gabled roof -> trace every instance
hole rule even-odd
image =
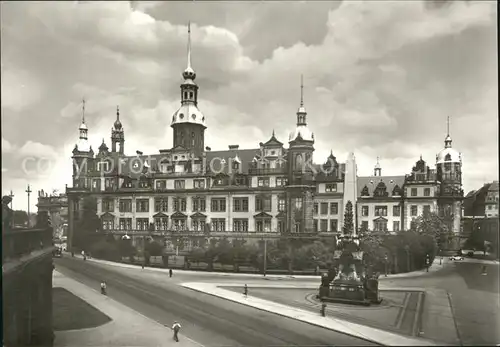
[[[254,218],[272,218],[272,215],[269,214],[265,212],[261,212],[259,213],[255,215],[254,214]]]
[[[379,216],[372,221],[383,221],[387,222],[388,220],[385,218],[381,216]]]
[[[160,212],[156,213],[154,216],[153,214],[153,218],[168,218],[168,214],[167,216],[166,214],[162,212]]]
[[[257,154],[260,154],[260,149],[234,149],[236,150],[214,151],[206,151],[207,164],[211,163],[212,167],[215,171],[229,172],[229,165],[232,165],[233,159],[237,154],[241,162],[240,166],[241,168],[241,172],[246,174],[249,170],[249,164]],[[221,171],[221,162],[224,158],[225,164]],[[239,170],[230,169],[234,173],[239,172]]]
[[[102,217],[100,218],[105,219],[110,219],[115,217],[112,213],[108,212],[106,212],[100,216]]]
[[[357,182],[357,194],[359,198],[365,185],[368,189],[369,197],[373,197],[373,194],[377,186],[382,181],[386,186],[388,197],[391,197],[394,188],[397,184],[401,189],[404,184],[405,176],[366,176],[362,177],[358,177]]]
[[[280,211],[276,216],[276,218],[286,218],[286,212],[282,211]]]
[[[187,215],[181,212],[177,211],[176,212],[172,214],[171,218],[187,218]]]
[[[204,218],[208,217],[204,214],[198,211],[196,212],[190,216],[192,217],[190,218]]]
[[[280,142],[280,141],[276,139],[274,131],[270,139],[265,143],[264,142],[264,146],[281,146],[284,144]]]

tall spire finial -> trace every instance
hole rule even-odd
[[[85,121],[85,104],[86,102],[84,97],[82,100],[82,122],[84,125]]]
[[[275,137],[275,130],[273,129],[272,133],[272,137]]]
[[[303,107],[303,76],[301,73],[301,91],[300,106]]]
[[[188,23],[188,46],[187,51],[187,67],[188,69],[191,68],[191,39],[190,20]]]
[[[377,156],[377,164],[379,164],[379,156]]]
[[[119,120],[119,114],[120,116],[119,110],[119,106],[118,104],[116,110],[117,120]]]
[[[447,119],[447,136],[451,135],[450,134],[450,116],[448,116]]]

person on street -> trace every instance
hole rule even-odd
[[[173,337],[176,342],[179,342],[178,334],[180,330],[181,326],[177,321],[175,321],[172,327],[174,333]]]
[[[84,250],[83,249],[81,253],[84,261],[86,260],[86,254]]]
[[[169,277],[172,277],[173,273],[172,269],[169,269]]]
[[[107,287],[105,281],[102,281],[101,284],[101,294],[106,295],[106,289]]]

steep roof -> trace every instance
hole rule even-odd
[[[226,164],[223,171],[226,172],[230,161],[231,161],[235,158],[236,154],[241,162],[241,173],[248,173],[250,165],[255,156],[261,153],[260,149],[233,149],[235,150],[213,151],[206,151],[207,165],[212,164],[213,169],[217,171],[221,168],[221,161],[224,160]]]
[[[401,189],[404,183],[405,176],[366,176],[362,177],[358,177],[357,182],[357,194],[359,198],[365,185],[368,189],[369,197],[373,197],[373,193],[379,183],[383,181],[387,188],[388,197],[391,197],[393,189],[397,184]]]
[[[497,181],[493,181],[490,185],[488,189],[488,191],[499,191],[499,182]]]

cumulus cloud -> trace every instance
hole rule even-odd
[[[296,122],[296,111],[300,101],[300,75],[304,74],[304,99],[309,127],[315,134],[315,160],[323,163],[331,148],[339,161],[345,161],[348,152],[355,151],[360,175],[371,174],[378,155],[385,174],[407,174],[421,154],[431,167],[446,135],[446,118],[450,116],[453,145],[464,154],[464,187],[469,190],[497,177],[498,168],[496,26],[496,8],[493,2],[454,1],[442,6],[430,6],[428,2],[402,1],[379,3],[371,1],[345,1],[312,3],[146,2],[7,2],[2,5],[2,130],[24,155],[52,157],[50,175],[28,176],[21,171],[21,161],[14,156],[14,145],[2,138],[3,184],[22,190],[27,180],[41,189],[58,188],[71,181],[71,152],[77,140],[82,114],[82,98],[86,98],[85,121],[89,128],[89,139],[95,151],[103,139],[110,146],[110,131],[116,116],[116,106],[120,105],[120,118],[125,130],[125,150],[132,155],[137,150],[153,153],[172,146],[171,115],[179,107],[181,74],[186,65],[187,21],[192,20],[192,59],[199,87],[199,106],[207,119],[206,145],[215,150],[237,143],[242,148],[253,148],[268,140],[274,128],[279,140],[285,143]]]

